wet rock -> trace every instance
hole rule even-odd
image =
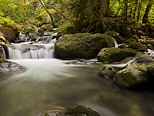
[[[57,40],[57,42],[55,44],[55,51],[57,55],[58,58],[62,58],[64,59],[71,58],[69,59],[76,58],[83,58],[88,59],[96,57],[98,53],[102,48],[107,47],[113,47],[114,45],[114,41],[112,37],[108,35],[104,34],[98,34],[82,33],[79,33],[75,34],[70,34],[63,36]]]
[[[146,45],[144,45],[139,42],[134,42],[136,43],[132,43],[128,45],[128,48],[131,48],[139,52],[145,52],[148,48],[147,49]]]
[[[118,62],[128,57],[132,57],[136,55],[136,52],[134,50],[127,48],[122,49],[118,48],[103,48],[99,53],[97,56],[98,61],[100,61],[104,63],[109,63]]]
[[[40,116],[100,116],[98,113],[90,108],[87,108],[83,106],[79,105],[74,105],[76,106],[61,107],[57,108],[53,110],[50,110],[41,114],[37,115]]]
[[[0,58],[0,72],[3,73],[12,72],[19,71],[23,71],[25,68],[17,64],[18,63],[8,61],[4,59]]]
[[[0,36],[2,36],[7,39],[7,40],[11,42],[15,42],[15,41],[17,37],[17,36],[16,32],[12,29],[8,27],[5,27],[1,26],[0,29]]]
[[[142,55],[137,56],[133,63],[133,64],[138,63],[149,63],[154,62],[154,56],[151,56],[144,54]]]
[[[152,80],[153,80],[153,78],[154,72],[153,74],[154,68],[154,62],[150,63],[141,63],[133,64],[129,66],[124,69],[119,71],[115,76],[114,79],[114,83],[122,87],[131,88],[139,87],[147,83]]]
[[[117,71],[111,66],[109,65],[104,65],[104,67],[103,65],[99,71],[99,73],[102,77],[107,78],[113,78],[116,74]]]

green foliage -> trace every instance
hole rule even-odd
[[[53,17],[54,21],[55,24],[59,26],[68,22],[73,26],[73,31],[77,32],[102,33],[113,28],[112,23],[113,25],[112,21],[107,23],[111,23],[109,24],[104,24],[105,18],[106,17],[125,17],[126,13],[126,3],[127,5],[127,11],[128,19],[134,19],[134,21],[138,21],[141,22],[146,11],[147,6],[150,2],[146,0],[93,0],[43,0],[45,4],[47,9]],[[40,26],[45,23],[51,23],[51,19],[50,21],[48,14],[41,4],[40,4],[39,0],[0,0],[0,19],[3,19],[0,22],[6,22],[4,19],[8,19],[7,23],[11,21],[14,21],[13,23],[23,25],[28,25],[29,27],[33,27],[33,25],[38,26]],[[154,9],[153,2],[150,9],[149,8],[148,17],[150,22],[154,22],[154,13],[152,12]],[[115,27],[120,30],[124,30],[125,25],[126,21],[124,18],[120,18],[121,22],[123,26],[118,27],[118,25]],[[128,35],[130,34],[134,35],[136,34],[136,30],[131,30],[131,34],[129,30],[125,31],[124,35]],[[115,30],[118,32],[120,31]],[[12,26],[12,22],[11,23]]]

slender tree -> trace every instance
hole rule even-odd
[[[106,0],[106,16],[109,16],[110,12],[110,0]]]
[[[124,8],[125,18],[126,24],[128,21],[128,0],[124,0]]]
[[[146,8],[146,10],[143,17],[142,23],[148,23],[149,21],[149,13],[152,7],[153,1],[154,0],[149,0],[149,2]]]
[[[137,21],[139,21],[141,16],[141,12],[142,4],[143,0],[139,0],[137,13]]]
[[[42,6],[50,17],[52,26],[55,28],[56,26],[54,22],[53,16],[51,14],[48,10],[44,1],[43,0],[39,0],[39,2],[40,2]]]
[[[133,14],[133,18],[136,19],[136,13],[138,8],[138,4],[139,0],[135,0],[135,5],[134,3],[135,6]]]

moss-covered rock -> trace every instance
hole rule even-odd
[[[127,57],[135,56],[136,54],[137,53],[133,50],[129,48],[119,49],[121,48],[103,48],[99,53],[97,56],[98,61],[100,61],[104,63],[109,63],[118,62],[126,58]]]
[[[113,78],[115,75],[118,69],[119,72],[118,68],[114,68],[113,66],[109,65],[104,65],[100,68],[99,73],[100,75],[105,78]]]
[[[76,106],[61,107],[56,108],[53,110],[48,111],[41,114],[38,116],[100,116],[98,113],[90,108],[87,108],[83,106],[79,105],[74,105]]]
[[[108,35],[104,34],[98,34],[82,33],[78,33],[76,34],[70,34],[63,36],[57,40],[57,42],[55,44],[55,51],[57,55],[57,57],[66,59],[67,58],[83,58],[88,59],[96,57],[98,53],[102,48],[107,47],[113,47],[114,45],[114,41],[112,37]]]
[[[0,58],[0,63],[5,62],[7,63],[11,61],[9,61],[3,58]]]
[[[133,64],[124,69],[119,71],[115,76],[114,79],[114,83],[122,87],[131,88],[137,87],[142,85],[146,83],[150,80],[152,80],[149,78],[153,77],[152,78],[154,77],[150,76],[152,74],[153,76],[154,64],[154,63],[139,63],[137,64]]]
[[[5,27],[1,26],[0,29],[0,31],[2,35],[0,35],[1,36],[2,36],[11,42],[15,42],[15,41],[17,37],[17,36],[14,30],[8,27]]]
[[[145,47],[147,46],[142,44],[139,42],[135,42],[130,44],[129,43],[128,48],[131,48],[139,52],[144,52],[149,48]]]

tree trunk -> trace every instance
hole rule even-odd
[[[54,29],[56,26],[54,22],[53,18],[51,14],[46,7],[46,5],[43,0],[39,0],[42,6],[50,17],[52,26],[53,26]]]
[[[127,24],[128,21],[128,0],[124,0],[125,13],[125,20]]]
[[[135,2],[135,6],[133,15],[133,19],[136,19],[136,12],[138,8],[138,4],[139,0],[136,0]]]
[[[106,16],[109,16],[110,12],[110,0],[106,0]]]
[[[117,11],[114,17],[117,17],[118,13],[119,13],[123,6],[124,1],[121,2],[121,0],[117,1],[119,2],[119,6]]]
[[[141,0],[139,3],[138,8],[137,17],[137,21],[141,20],[140,19],[140,17],[142,5],[143,0]]]
[[[142,23],[148,23],[149,21],[149,13],[152,7],[152,1],[154,0],[149,0],[149,2],[146,8],[145,14],[144,14],[143,18]]]

